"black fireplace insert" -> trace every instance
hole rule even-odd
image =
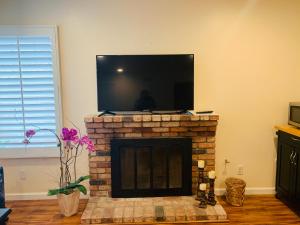
[[[141,197],[187,195],[191,195],[192,172],[192,142],[191,138],[173,137],[175,138],[120,138],[112,139],[111,144],[112,154],[111,164],[112,174],[112,197]]]

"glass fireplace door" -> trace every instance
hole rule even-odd
[[[187,138],[162,138],[140,139],[120,139],[112,139],[112,197],[127,197],[150,196],[183,195],[191,195],[191,139]]]

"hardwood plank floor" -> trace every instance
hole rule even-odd
[[[221,198],[219,198],[220,203],[222,204],[228,214],[230,222],[225,224],[251,225],[260,224],[274,224],[272,225],[287,224],[300,225],[300,218],[287,207],[273,196],[259,195],[261,196],[247,196],[243,207],[236,207],[230,206]],[[44,225],[73,225],[80,224],[80,217],[88,200],[81,200],[80,205],[80,212],[75,216],[67,218],[64,217],[59,214],[56,200],[39,200],[37,201],[8,201],[6,206],[11,208],[13,212],[10,216],[8,225],[35,224]],[[212,225],[212,223],[208,224]]]

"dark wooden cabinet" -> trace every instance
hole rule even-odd
[[[300,205],[300,147],[295,149],[296,153],[295,160],[294,158],[295,162],[295,199]]]
[[[300,137],[291,134],[280,130],[277,133],[278,137],[277,160],[276,185],[276,196],[281,199],[292,208],[299,214],[300,202]]]

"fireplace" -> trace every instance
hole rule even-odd
[[[161,139],[186,138],[192,140],[192,152],[190,156],[192,163],[190,170],[192,177],[191,181],[187,183],[192,186],[192,193],[196,193],[198,177],[197,160],[205,160],[206,164],[204,172],[206,175],[207,171],[215,169],[215,138],[219,115],[179,115],[135,115],[95,116],[87,116],[85,120],[88,136],[95,142],[96,151],[90,154],[89,159],[89,172],[91,177],[90,182],[90,196],[108,197],[112,197],[112,173],[111,162],[113,157],[112,152],[112,141],[119,139],[140,139],[144,141],[138,150],[142,150],[137,154],[146,155],[150,151],[153,158],[155,157],[149,147],[145,146],[146,139]],[[152,171],[156,178],[152,187],[157,187],[165,185],[166,179],[164,177],[167,173],[157,174],[159,169]],[[123,152],[124,146],[121,154],[133,154],[134,150],[127,150]],[[147,156],[140,156],[145,160],[147,160]],[[163,161],[163,155],[162,158],[156,160],[156,162],[160,160]],[[175,155],[178,150],[174,150]],[[130,166],[135,166],[132,162]],[[128,181],[128,185],[133,184]],[[173,178],[173,175],[169,176]]]
[[[190,185],[194,195],[198,187],[198,160],[205,160],[204,176],[209,171],[215,169],[215,150],[216,132],[219,115],[154,115],[118,115],[112,116],[106,115],[99,117],[95,115],[87,116],[85,120],[88,136],[95,142],[96,151],[89,154],[90,192],[91,197],[81,218],[82,224],[135,223],[172,222],[182,223],[200,221],[214,222],[221,221],[225,222],[227,218],[226,213],[220,204],[203,209],[198,207],[199,203],[193,196],[169,196],[173,195],[185,195],[185,191],[190,194]],[[164,195],[168,190],[167,197],[110,198],[118,196],[143,196]],[[185,161],[187,155],[192,162],[192,166],[184,166],[190,161]],[[191,179],[186,177],[191,173]],[[187,143],[180,146],[183,142]]]
[[[112,190],[112,197],[138,197],[184,195],[191,195],[192,193],[191,187],[192,179],[191,169],[192,165],[192,139],[179,137],[167,138],[116,138],[111,140],[111,148]]]

